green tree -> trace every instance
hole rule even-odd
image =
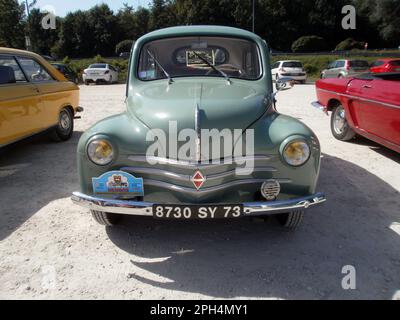
[[[59,34],[59,42],[54,45],[52,49],[53,54],[60,58],[67,56],[72,57],[87,57],[93,55],[92,31],[88,22],[88,13],[83,11],[77,11],[72,13],[67,14],[62,23]]]
[[[95,53],[100,54],[104,56],[109,56],[113,55],[116,44],[120,42],[121,36],[117,19],[112,10],[105,4],[97,5],[91,9],[90,9],[88,13],[89,17],[89,23],[93,32],[92,36],[94,41],[93,41]]]
[[[147,33],[150,29],[150,10],[146,9],[147,8],[139,7],[135,13],[135,34],[133,35],[133,39],[136,40],[140,37]]]
[[[136,25],[135,12],[133,7],[128,5],[129,4],[124,4],[124,7],[118,11],[117,15],[117,19],[121,33],[125,36],[126,39],[133,39],[136,35]]]
[[[25,40],[24,5],[20,4],[17,0],[0,0],[0,42],[4,46],[16,48],[25,48]]]
[[[400,44],[400,1],[396,0],[353,0],[354,5],[357,7],[359,14],[369,20],[372,31],[377,30],[383,41],[390,45],[397,46]]]
[[[293,52],[316,52],[326,50],[326,41],[321,37],[316,36],[312,35],[314,36],[305,36],[301,37],[298,39],[293,43],[291,48]]]
[[[122,53],[123,52],[130,52],[133,44],[135,42],[132,40],[125,40],[123,41],[122,41],[116,45],[115,53],[118,55]]]
[[[47,30],[42,27],[42,19],[47,13],[40,12],[40,10],[35,8],[30,10],[30,14],[27,22],[28,28],[28,32],[30,37],[32,49],[35,53],[50,55],[51,53],[51,49],[55,44],[58,40],[58,30],[48,29]],[[56,28],[61,26],[61,20],[62,19],[58,18],[56,24]]]
[[[173,1],[165,0],[153,0],[150,10],[151,10],[150,17],[149,26],[151,30],[159,29],[175,25],[176,20],[176,16],[173,12],[172,8],[174,7]]]
[[[336,46],[335,50],[338,51],[350,50],[357,49],[363,49],[365,44],[364,42],[357,41],[352,38],[347,38],[347,39],[341,42]]]

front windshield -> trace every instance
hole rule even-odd
[[[303,66],[301,62],[298,62],[292,61],[290,62],[284,62],[282,66],[282,67],[291,68],[303,68]]]
[[[89,66],[89,69],[104,69],[108,66],[105,64],[93,64]]]
[[[248,80],[255,80],[261,77],[261,64],[259,52],[257,45],[251,41],[237,38],[215,37],[185,37],[181,38],[171,38],[149,42],[142,48],[140,58],[138,72],[139,79],[146,81],[162,79],[168,78],[162,68],[168,73],[171,78],[204,76],[211,77],[222,77],[220,73],[205,62],[204,59],[231,78],[238,78]]]

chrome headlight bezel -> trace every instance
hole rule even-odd
[[[86,149],[86,153],[89,160],[93,163],[98,166],[106,166],[112,163],[114,160],[116,156],[116,150],[114,146],[109,139],[106,138],[101,136],[96,136],[98,137],[93,137],[87,144]],[[100,157],[96,158],[94,152],[97,151],[92,149],[95,148],[95,147],[96,142],[98,144],[103,143],[109,147],[110,147],[111,151],[102,161]]]
[[[282,144],[281,151],[281,156],[285,163],[291,167],[299,167],[303,166],[308,162],[311,157],[311,149],[310,144],[304,139],[300,138],[296,138],[294,139],[287,140]],[[288,148],[295,144],[300,144],[303,146],[303,150],[305,151],[306,156],[301,159],[301,161],[297,161],[293,159],[288,158],[287,154]]]

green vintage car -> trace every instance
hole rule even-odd
[[[95,220],[104,225],[115,225],[122,215],[150,216],[159,219],[229,219],[275,215],[283,226],[294,229],[301,223],[305,210],[326,200],[324,194],[316,192],[321,156],[320,144],[316,136],[307,126],[295,119],[278,113],[276,109],[270,68],[269,49],[265,41],[253,33],[235,28],[212,26],[186,26],[163,29],[145,35],[136,42],[131,55],[126,95],[127,111],[101,121],[91,128],[81,137],[78,148],[78,169],[80,177],[80,191],[73,194],[72,199],[76,204],[90,209]],[[289,85],[283,78],[277,86],[282,89]]]

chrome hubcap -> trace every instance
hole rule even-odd
[[[63,111],[60,116],[60,126],[63,130],[68,131],[71,125],[71,123],[70,118],[66,111]]]
[[[339,134],[343,134],[347,127],[346,113],[343,107],[339,107],[338,109],[337,107],[334,117],[334,128],[336,133]]]

